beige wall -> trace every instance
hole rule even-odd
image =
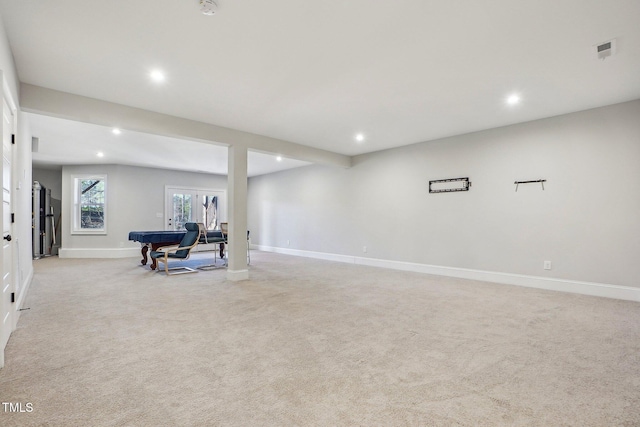
[[[351,169],[311,166],[249,179],[249,227],[254,245],[466,269],[640,287],[640,197],[637,187],[640,176],[640,100],[622,104],[449,138],[355,157]],[[472,187],[467,193],[428,194],[429,180],[460,177],[470,176]],[[544,192],[539,184],[521,185],[516,193],[514,180],[547,179]],[[552,261],[552,271],[542,269],[544,260]]]
[[[165,185],[226,190],[227,182],[226,176],[117,165],[87,165],[85,166],[64,166],[62,172],[62,242],[61,257],[75,250],[90,249],[107,249],[101,256],[108,256],[108,250],[127,248],[140,248],[138,243],[128,241],[129,231],[150,230],[164,230],[164,219],[158,217],[156,213],[163,213],[165,205]],[[107,174],[107,235],[74,235],[70,233],[71,228],[72,176],[83,174]]]

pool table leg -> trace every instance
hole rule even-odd
[[[146,266],[148,259],[147,255],[149,248],[147,244],[143,244],[141,250],[142,257],[141,264]]]
[[[149,250],[154,251],[163,246],[167,246],[167,243],[153,243],[149,244],[143,244],[141,251],[143,259],[141,261],[141,265],[146,265],[148,261],[148,255]],[[151,260],[151,264],[150,266],[151,270],[155,270],[157,267],[157,261],[155,258]],[[172,244],[174,243],[169,243]]]
[[[171,246],[175,246],[179,245],[180,242],[163,242],[159,243],[151,243],[151,251],[157,251],[159,248],[164,247]],[[155,258],[151,259],[151,264],[150,266],[151,270],[156,270],[157,266],[157,261]]]

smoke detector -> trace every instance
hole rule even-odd
[[[218,9],[218,7],[216,3],[212,0],[200,0],[200,9],[203,15],[213,15],[217,13]]]
[[[616,53],[616,48],[617,40],[613,39],[608,41],[601,43],[595,46],[596,54],[598,59],[603,60],[608,57]]]

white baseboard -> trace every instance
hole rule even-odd
[[[551,278],[496,272],[450,267],[368,258],[335,254],[256,245],[252,245],[252,248],[264,251],[326,260],[399,270],[490,282],[565,292],[640,302],[640,288],[616,285]]]
[[[17,315],[15,319],[14,326],[16,325],[19,320],[20,316],[22,312],[23,305],[27,295],[33,278],[34,272],[33,266],[31,267],[26,277],[21,285],[20,291],[18,295],[15,307]]]
[[[59,248],[59,258],[118,258],[141,257],[141,247],[133,248]]]
[[[247,270],[227,270],[227,279],[231,281],[239,281],[248,280],[249,278],[249,271]]]

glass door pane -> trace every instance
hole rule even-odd
[[[184,227],[187,222],[194,222],[194,213],[193,206],[195,202],[195,194],[187,191],[170,191],[168,196],[167,229],[168,230],[178,231],[186,229]]]
[[[217,229],[220,221],[219,214],[219,197],[216,195],[203,195],[201,202],[201,213],[200,217],[202,222],[207,230],[212,230]]]
[[[209,230],[219,229],[220,222],[224,222],[226,217],[226,192],[222,190],[196,189],[167,186],[165,195],[166,199],[165,224],[165,230],[178,231],[184,230],[184,225],[188,222],[202,223]]]

